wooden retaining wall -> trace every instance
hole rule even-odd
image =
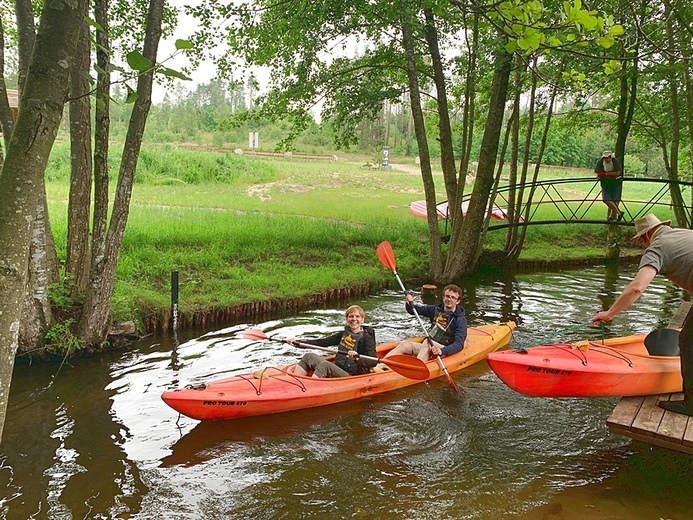
[[[285,313],[291,313],[305,309],[313,308],[328,304],[336,304],[352,298],[360,298],[383,289],[389,286],[389,282],[375,283],[339,288],[306,296],[279,300],[275,299],[261,302],[249,302],[225,308],[215,309],[203,312],[181,313],[179,317],[178,328],[205,327],[216,325],[237,323],[243,321],[256,321],[262,318],[267,318]],[[144,318],[145,333],[168,333],[171,329],[172,316],[170,311],[162,315],[151,315]]]

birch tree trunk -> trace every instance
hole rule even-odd
[[[14,128],[14,117],[11,109],[9,105],[5,80],[5,55],[4,50],[5,46],[4,37],[4,29],[2,19],[0,19],[0,129],[3,134],[3,139],[4,149],[6,150]],[[4,154],[0,153],[0,168],[2,167],[3,157]]]
[[[436,88],[436,97],[438,113],[441,162],[450,215],[452,223],[461,217],[461,211],[457,199],[457,177],[453,146],[446,85],[442,57],[440,52],[434,14],[431,8],[425,8],[425,35],[433,68],[434,83]]]
[[[38,200],[42,191],[46,165],[56,136],[68,90],[69,69],[81,25],[85,0],[46,0],[44,6],[24,88],[19,103],[19,114],[0,177],[0,437],[4,426],[15,354],[17,350],[20,318],[25,291],[32,232]]]
[[[19,352],[26,352],[39,349],[43,346],[45,333],[54,324],[49,295],[49,286],[58,281],[58,263],[47,206],[44,178],[41,178],[41,189],[35,202],[36,209],[30,249],[30,256],[27,285],[23,304],[19,335]],[[30,1],[26,0],[18,0],[15,5],[18,29],[19,83],[19,96],[21,97],[23,90],[31,56],[36,39],[33,12]]]
[[[432,172],[428,142],[426,134],[424,117],[421,103],[413,35],[408,9],[403,6],[401,20],[402,42],[405,54],[407,74],[410,92],[411,109],[414,125],[414,129],[418,146],[421,170],[427,209],[427,217],[431,254],[431,262],[429,270],[429,276],[437,280],[443,271],[441,240],[436,211],[436,202],[435,187]]]
[[[68,221],[65,272],[71,279],[71,296],[76,299],[86,290],[89,272],[89,229],[92,175],[91,145],[91,111],[89,91],[90,85],[84,74],[90,70],[90,43],[88,26],[85,21],[82,25],[81,35],[71,73],[70,129],[71,163],[70,188],[68,206]]]
[[[493,184],[496,160],[502,127],[512,61],[512,55],[501,50],[496,55],[489,107],[484,133],[482,140],[476,179],[474,185],[466,218],[452,232],[445,270],[440,281],[447,283],[473,271],[481,251],[481,240],[486,207]]]
[[[104,246],[94,244],[93,248],[98,251],[93,255],[89,282],[87,287],[86,298],[77,332],[78,337],[85,345],[102,345],[106,339],[111,319],[110,304],[114,286],[116,269],[121,245],[129,213],[129,208],[136,167],[147,117],[150,109],[154,69],[153,68],[140,75],[137,88],[138,97],[134,105],[125,141],[111,219]],[[165,0],[150,0],[144,44],[142,55],[154,65],[162,30],[163,11]]]

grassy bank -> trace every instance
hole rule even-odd
[[[114,317],[121,320],[168,312],[170,271],[180,272],[180,309],[183,314],[230,307],[242,303],[300,297],[340,287],[384,283],[392,276],[379,262],[374,251],[380,241],[390,240],[396,252],[399,271],[407,278],[424,278],[428,268],[427,221],[410,216],[408,203],[423,198],[422,181],[413,160],[394,164],[393,170],[365,168],[363,161],[312,162],[295,159],[260,159],[164,149],[148,150],[149,158],[141,163],[119,264],[113,306]],[[521,259],[538,260],[570,260],[603,256],[607,226],[530,226]],[[53,171],[48,184],[49,206],[60,257],[64,258],[69,181],[66,175]],[[489,249],[502,249],[506,233],[498,231],[488,233]],[[440,172],[436,173],[437,187],[443,187]],[[603,207],[593,209],[603,219]],[[576,172],[561,172],[562,176],[576,176]],[[545,175],[553,178],[559,173],[547,171]]]

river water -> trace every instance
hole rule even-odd
[[[346,303],[358,303],[367,310],[366,322],[377,327],[379,343],[396,340],[418,333],[418,323],[404,312],[401,293],[392,290],[345,303],[340,309],[319,309],[262,323],[239,323],[219,331],[186,331],[173,338],[148,338],[120,351],[52,366],[16,366],[0,458],[0,519],[252,519],[357,518],[357,519],[683,519],[692,517],[693,457],[641,444],[608,432],[605,422],[617,399],[534,399],[512,392],[482,362],[453,376],[461,390],[454,393],[444,378],[361,401],[260,418],[203,424],[179,415],[160,401],[163,390],[296,360],[302,354],[282,343],[250,343],[233,335],[253,325],[280,337],[314,337],[339,329]],[[510,346],[528,345],[599,337],[599,331],[586,326],[596,311],[609,304],[634,274],[633,267],[616,272],[599,267],[465,282],[463,302],[471,326],[514,319],[518,324]],[[682,298],[682,292],[658,277],[644,297],[606,329],[613,336],[644,332],[667,325]]]

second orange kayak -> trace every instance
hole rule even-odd
[[[682,380],[679,356],[650,355],[645,345],[645,334],[608,339],[603,342],[585,341],[573,344],[561,344],[531,347],[525,350],[493,352],[486,357],[491,368],[506,385],[523,395],[543,397],[604,397],[650,395],[682,392]]]

